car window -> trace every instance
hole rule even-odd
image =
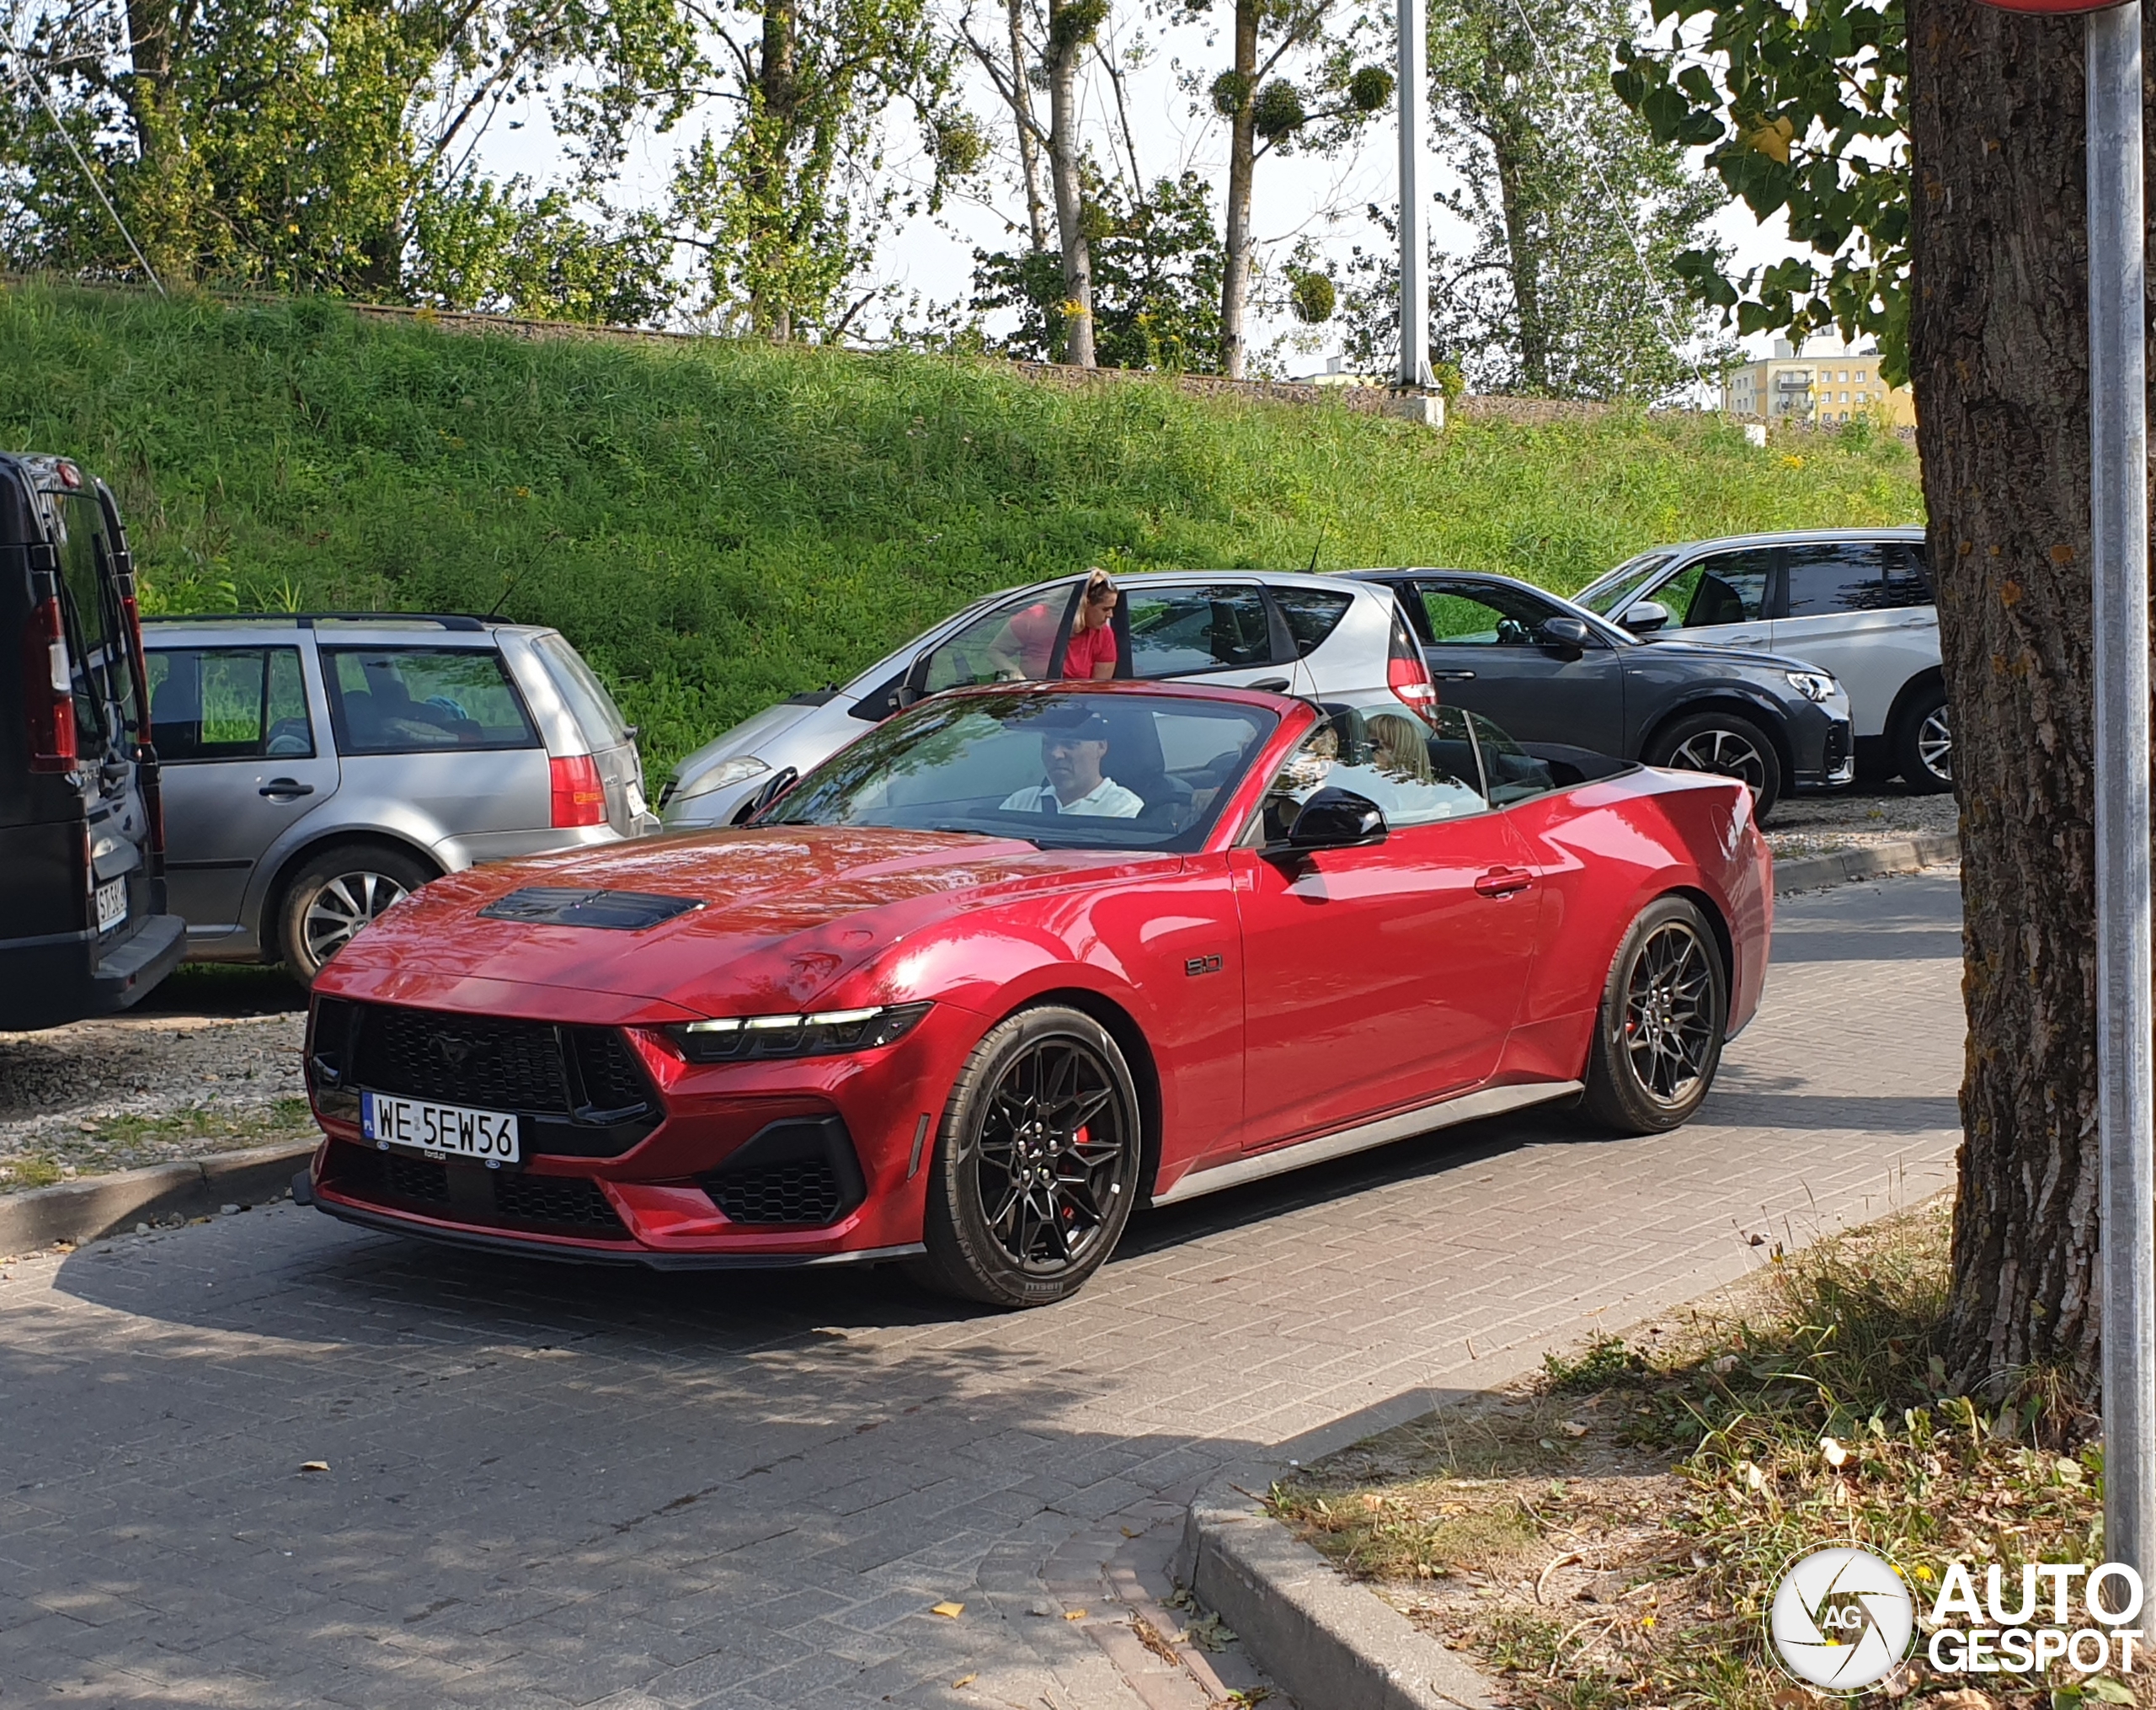
[[[1339,788],[1363,796],[1379,806],[1390,829],[1398,830],[1481,813],[1490,806],[1481,792],[1475,750],[1458,711],[1444,708],[1437,727],[1403,711],[1370,711],[1345,706],[1336,708],[1303,738],[1269,783],[1259,810],[1264,843],[1285,841],[1304,806],[1322,788]]]
[[[931,695],[953,687],[984,685],[1001,681],[1039,680],[1059,674],[1063,661],[1057,642],[1066,638],[1074,583],[1065,583],[1021,594],[979,615],[930,650],[917,687]]]
[[[324,647],[322,653],[338,745],[346,754],[379,754],[537,747],[538,738],[499,654],[490,649]]]
[[[1353,603],[1352,595],[1325,590],[1276,587],[1272,590],[1273,599],[1286,623],[1299,658],[1307,656],[1321,645],[1338,625]]]
[[[123,720],[132,714],[132,686],[125,653],[117,638],[118,615],[109,583],[109,546],[104,537],[103,513],[93,493],[80,493],[51,496],[59,561],[62,613],[72,672],[75,715],[83,752],[93,754],[103,748],[109,738],[108,707],[120,706]]]
[[[628,726],[607,690],[574,647],[558,633],[536,637],[533,648],[591,747],[596,751],[616,747],[629,740]]]
[[[1255,585],[1226,585],[1126,590],[1134,676],[1148,679],[1193,675],[1214,670],[1266,665],[1274,662],[1271,629],[1263,595]]]
[[[1793,619],[1838,614],[1928,606],[1933,603],[1931,592],[1905,547],[1897,542],[1843,542],[1794,546],[1786,550],[1787,616]]]
[[[1491,586],[1419,580],[1416,584],[1426,619],[1425,642],[1438,645],[1533,645],[1536,629],[1556,610],[1523,591]]]
[[[1667,565],[1673,555],[1666,551],[1644,553],[1607,572],[1582,593],[1573,596],[1574,602],[1606,618],[1629,605],[1645,584]]]
[[[1467,715],[1487,780],[1491,804],[1500,808],[1550,791],[1557,786],[1549,765],[1530,754],[1492,720],[1480,713],[1471,712]]]
[[[1694,627],[1760,621],[1772,568],[1773,549],[1752,549],[1740,551],[1713,555],[1688,565],[1648,595],[1670,610],[1674,626]]]
[[[152,738],[160,760],[179,763],[209,760],[312,757],[315,749],[299,654],[295,647],[265,648],[161,649],[150,652],[147,661]]]
[[[1278,720],[1264,708],[1123,694],[1100,695],[1017,689],[926,701],[880,725],[809,774],[759,824],[873,825],[1022,838],[1046,848],[1194,850]]]

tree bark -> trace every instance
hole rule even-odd
[[[161,280],[185,280],[194,274],[193,212],[187,139],[172,79],[179,20],[171,0],[128,0],[129,71],[122,90],[137,156],[122,195],[133,234]]]
[[[1533,229],[1534,210],[1529,189],[1532,164],[1529,153],[1533,146],[1522,104],[1512,94],[1508,69],[1497,49],[1505,24],[1493,22],[1489,27],[1485,83],[1489,139],[1494,158],[1518,325],[1524,389],[1540,395],[1549,391],[1549,338],[1540,287],[1540,238]]]
[[[1050,163],[1063,267],[1065,303],[1063,318],[1065,363],[1086,368],[1096,367],[1090,242],[1086,232],[1078,135],[1081,118],[1076,83],[1077,61],[1105,10],[1100,0],[1051,0],[1048,64],[1050,103]]]
[[[1038,156],[1027,73],[1027,59],[1022,24],[1025,0],[1006,0],[1011,77],[1011,92],[1028,223],[1030,248],[1037,254],[1047,249],[1045,211],[1039,184]]]
[[[1253,194],[1257,79],[1260,19],[1262,0],[1235,0],[1232,66],[1239,100],[1230,119],[1230,153],[1225,218],[1220,333],[1222,373],[1231,379],[1243,379],[1246,364],[1246,322],[1251,261],[1251,215]]]
[[[1946,1354],[1956,1384],[1997,1393],[2031,1365],[2063,1369],[2091,1402],[2097,1395],[2100,1322],[2096,1119],[2089,405],[2082,21],[2010,15],[1962,0],[1908,0],[1913,173],[1912,366],[1961,826],[1967,1050]]]
[[[767,249],[787,247],[787,234],[783,230],[784,177],[798,120],[797,43],[798,19],[795,0],[765,0],[757,79],[757,109],[750,120],[760,132],[752,186],[760,220],[771,221],[773,231],[759,231],[751,241]],[[776,343],[792,339],[791,301],[783,290],[775,295],[761,286],[751,294],[750,317],[755,328]]]

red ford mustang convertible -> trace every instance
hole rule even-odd
[[[1741,782],[1514,744],[1484,718],[1444,708],[1420,716],[1387,695],[1325,707],[1251,690],[1107,684],[974,688],[927,700],[871,731],[738,829],[451,875],[396,907],[333,960],[316,984],[306,1062],[324,1141],[296,1189],[331,1215],[380,1229],[541,1256],[674,1266],[792,1265],[905,1259],[938,1288],[1008,1308],[1064,1298],[1104,1262],[1140,1201],[1160,1205],[1456,1122],[1545,1101],[1575,1100],[1602,1127],[1641,1133],[1684,1121],[1708,1092],[1723,1044],[1756,1009],[1768,954],[1771,865]]]

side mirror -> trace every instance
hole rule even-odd
[[[797,768],[781,767],[739,807],[728,824],[738,827],[751,824],[761,812],[790,789],[800,776]]]
[[[1576,656],[1583,653],[1592,642],[1593,635],[1588,625],[1582,619],[1562,615],[1545,619],[1538,627],[1537,640],[1543,646],[1564,651]]]
[[[1389,830],[1381,808],[1366,797],[1345,789],[1327,786],[1316,791],[1303,807],[1283,844],[1273,846],[1276,853],[1301,855],[1327,850],[1369,846],[1385,842]]]
[[[1653,600],[1641,600],[1631,605],[1620,621],[1622,627],[1636,636],[1645,636],[1660,630],[1669,623],[1672,615],[1666,607]]]

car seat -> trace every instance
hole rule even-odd
[[[163,759],[178,759],[194,757],[200,751],[201,718],[200,655],[181,655],[171,660],[170,673],[152,695],[150,712],[152,740]],[[182,663],[193,668],[183,672]]]
[[[1742,597],[1733,587],[1719,577],[1708,573],[1701,576],[1684,621],[1686,627],[1740,624],[1751,620]]]

